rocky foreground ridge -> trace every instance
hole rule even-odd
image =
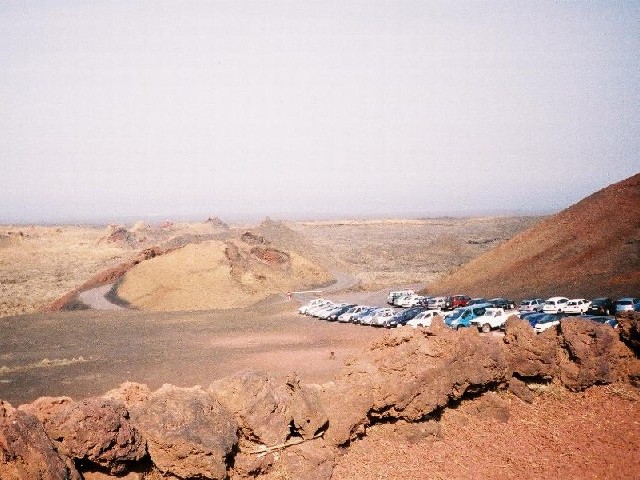
[[[535,394],[529,385],[554,382],[576,392],[594,385],[622,382],[640,387],[640,361],[638,357],[638,329],[640,314],[632,312],[621,316],[621,330],[577,318],[564,320],[558,328],[536,335],[525,321],[513,317],[507,321],[505,338],[481,335],[471,329],[455,332],[437,324],[427,331],[404,328],[393,331],[361,355],[347,362],[341,374],[328,384],[304,384],[293,374],[282,382],[264,373],[247,371],[217,381],[206,387],[180,388],[168,384],[153,392],[143,385],[128,382],[102,396],[75,401],[67,397],[43,397],[17,408],[0,401],[0,476],[3,480],[26,479],[73,479],[102,480],[116,477],[132,480],[249,478],[330,478],[338,453],[374,423],[401,420],[414,423],[437,418],[442,409],[491,390],[508,389],[524,401],[532,401]]]

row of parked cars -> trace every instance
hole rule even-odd
[[[626,297],[615,300],[605,297],[597,298],[590,301],[584,298],[572,299],[560,296],[556,296],[545,300],[541,298],[525,299],[519,305],[518,310],[551,313],[582,314],[587,313],[595,315],[613,315],[618,312],[629,310],[640,310],[640,298]],[[483,298],[472,298],[466,295],[459,295],[432,297],[422,296],[411,290],[390,291],[386,302],[393,306],[401,307],[422,306],[431,309],[439,309],[444,311],[453,310],[460,307],[489,303],[494,307],[510,310],[516,308],[516,303],[510,300],[501,297],[489,299]]]
[[[585,318],[614,327],[617,325],[615,318],[608,315],[614,311],[621,311],[630,308],[640,310],[640,299],[632,299],[628,305],[627,299],[621,299],[617,302],[611,303],[606,299],[596,299],[590,302],[584,299],[569,299],[565,297],[552,297],[546,301],[541,299],[528,299],[521,302],[519,308],[515,310],[515,304],[505,299],[499,298],[489,300],[483,299],[472,299],[466,296],[468,300],[464,306],[441,308],[431,308],[430,300],[400,309],[392,307],[380,307],[347,303],[338,303],[324,299],[315,299],[299,308],[299,313],[330,321],[392,328],[406,325],[414,327],[430,327],[433,318],[437,315],[443,317],[444,323],[452,329],[475,327],[486,333],[498,329],[503,329],[507,319],[513,315],[526,319],[536,332],[541,332],[558,324],[561,319],[571,314],[578,314]],[[435,297],[437,306],[443,297]]]

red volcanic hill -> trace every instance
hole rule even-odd
[[[549,217],[430,285],[424,290],[429,294],[452,294],[463,293],[475,296],[491,297],[502,296],[514,299],[560,295],[577,298],[636,296],[640,295],[640,173],[604,188],[559,213]]]

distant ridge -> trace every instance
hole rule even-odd
[[[542,221],[428,286],[424,291],[430,294],[465,294],[488,297],[503,296],[515,299],[559,295],[590,298],[598,296],[640,296],[640,173],[629,178],[600,190],[570,207]]]

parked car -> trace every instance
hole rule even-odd
[[[331,308],[335,305],[335,303],[331,301],[327,301],[327,302],[311,308],[307,311],[307,315],[313,316],[316,317],[322,312]]]
[[[393,313],[395,311],[391,308],[383,307],[382,308],[378,308],[373,311],[367,315],[364,316],[360,318],[360,322],[358,322],[362,325],[371,325],[373,318],[380,314],[384,311],[389,311]]]
[[[385,320],[390,318],[394,316],[398,311],[391,309],[386,309],[379,312],[371,319],[370,324],[372,326],[383,326]]]
[[[544,316],[549,315],[542,312],[528,312],[521,314],[520,317],[528,322],[529,322],[530,326],[533,327],[537,324],[539,319],[543,318]]]
[[[387,303],[391,305],[395,305],[396,300],[401,296],[414,294],[416,292],[413,290],[400,290],[398,291],[390,291],[387,298]]]
[[[315,299],[310,302],[306,304],[301,306],[298,310],[299,313],[309,315],[310,311],[316,308],[320,308],[329,304],[333,302],[325,299],[319,298],[320,299]]]
[[[436,315],[441,315],[441,311],[437,310],[426,310],[419,313],[405,324],[414,328],[421,327],[430,327],[433,319]]]
[[[368,310],[372,307],[362,305],[357,305],[352,307],[340,315],[337,320],[344,323],[351,322],[354,317],[365,310]]]
[[[616,312],[619,312],[635,310],[640,302],[639,298],[626,297],[616,300]]]
[[[361,323],[361,319],[365,317],[374,313],[378,308],[379,307],[371,307],[363,311],[352,316],[350,322],[355,324],[359,324]]]
[[[567,314],[581,314],[586,313],[589,307],[590,303],[587,299],[570,299],[566,304],[563,311]]]
[[[503,308],[497,308],[494,307],[490,308],[486,308],[485,313],[471,320],[471,324],[475,325],[478,329],[484,333],[487,333],[494,329],[499,329],[504,325],[511,314],[507,313]]]
[[[468,303],[467,306],[470,306],[475,305],[488,303],[488,301],[486,298],[480,297],[476,297],[478,298],[471,298]]]
[[[491,307],[490,303],[485,303],[459,308],[445,318],[445,324],[454,329],[457,330],[462,327],[471,327],[471,321],[476,317],[484,315],[486,309]]]
[[[613,315],[616,310],[616,306],[615,302],[611,299],[606,297],[600,297],[602,298],[597,298],[591,301],[586,313],[594,315]]]
[[[540,298],[534,299],[526,299],[521,302],[518,308],[520,312],[541,312],[544,304],[544,300]]]
[[[613,328],[617,328],[618,324],[616,318],[613,316],[588,315],[585,315],[580,317],[599,323],[607,325]]]
[[[569,299],[565,297],[556,296],[558,297],[552,297],[546,300],[543,309],[543,313],[562,313],[566,304],[569,300]]]
[[[502,308],[506,310],[516,309],[515,308],[515,302],[500,297],[498,298],[494,298],[489,300],[488,303],[492,304],[494,308]]]
[[[418,305],[425,297],[417,294],[413,294],[411,295],[404,296],[397,300],[396,305],[400,307],[407,308]]]
[[[346,304],[342,303],[333,303],[313,312],[313,316],[320,319],[327,319],[331,312],[344,306]]]
[[[466,295],[454,295],[452,296],[451,297],[451,308],[455,309],[456,308],[463,307],[467,306],[469,302],[472,298]]]
[[[441,296],[439,297],[432,297],[428,304],[428,308],[432,310],[446,310],[448,305],[448,303],[446,297]]]
[[[387,328],[392,328],[404,325],[424,310],[424,307],[418,307],[412,307],[399,312],[395,312],[390,318],[384,318],[382,322],[377,324]]]
[[[332,321],[336,321],[340,315],[341,315],[352,308],[356,306],[355,304],[348,304],[338,308],[330,313],[330,314],[327,318],[327,320]]]
[[[561,320],[566,317],[562,314],[556,314],[547,314],[540,318],[534,327],[535,333],[540,333],[559,324]]]

